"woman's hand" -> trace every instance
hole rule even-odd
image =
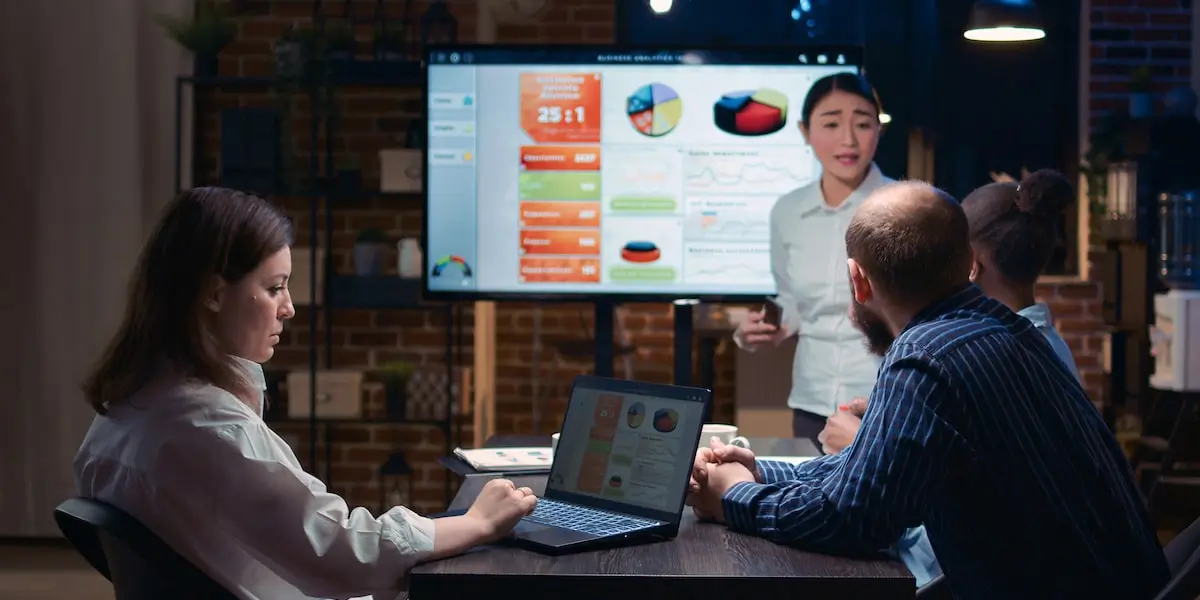
[[[529,487],[518,488],[508,479],[494,479],[486,483],[465,516],[478,524],[484,538],[480,543],[492,542],[508,534],[523,517],[531,513],[536,505],[537,499]]]
[[[827,454],[838,454],[853,442],[861,425],[861,416],[865,410],[865,401],[856,398],[850,405],[841,405],[835,414],[827,419],[826,427],[818,434],[818,440],[822,445],[822,451]]]
[[[755,348],[765,345],[777,345],[790,334],[785,326],[777,327],[768,323],[764,322],[764,311],[749,311],[738,326],[734,336],[744,348]]]

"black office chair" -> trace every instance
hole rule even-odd
[[[1200,596],[1200,519],[1197,519],[1167,545],[1164,550],[1172,578],[1167,586],[1156,596],[1154,600],[1194,600]]]
[[[952,600],[953,596],[950,590],[948,582],[943,575],[939,575],[931,580],[924,586],[917,589],[916,596],[917,600]]]
[[[1166,587],[1155,596],[1154,600],[1196,600],[1200,595],[1200,519],[1197,519],[1179,535],[1174,538],[1164,549],[1171,577]],[[920,600],[943,600],[951,598],[948,582],[942,574],[917,590],[916,598]]]
[[[160,600],[164,598],[183,600],[236,600],[235,596],[223,588],[181,556],[132,516],[106,503],[82,498],[72,498],[63,502],[55,509],[55,520],[62,533],[93,567],[113,584],[115,600]]]

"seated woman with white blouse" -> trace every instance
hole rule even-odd
[[[132,515],[217,582],[240,598],[266,600],[355,597],[393,598],[402,591],[407,573],[416,563],[453,555],[506,534],[537,502],[531,491],[504,480],[490,481],[466,515],[432,520],[398,506],[375,518],[367,508],[353,508],[301,467],[291,448],[263,422],[265,382],[261,365],[272,357],[286,321],[296,314],[287,287],[291,269],[291,226],[286,214],[260,198],[221,188],[199,188],[181,194],[168,207],[148,241],[134,271],[124,321],[84,386],[85,396],[97,415],[73,463],[79,495],[106,502]]]

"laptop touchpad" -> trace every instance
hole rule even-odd
[[[540,524],[523,519],[517,525],[511,535],[515,538],[529,540],[556,546],[574,543],[595,538],[596,536],[592,534],[564,529],[552,526]]]

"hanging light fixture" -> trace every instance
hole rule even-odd
[[[1040,12],[1032,0],[976,0],[973,4],[964,37],[969,40],[983,42],[1014,42],[1038,40],[1045,37]]]

